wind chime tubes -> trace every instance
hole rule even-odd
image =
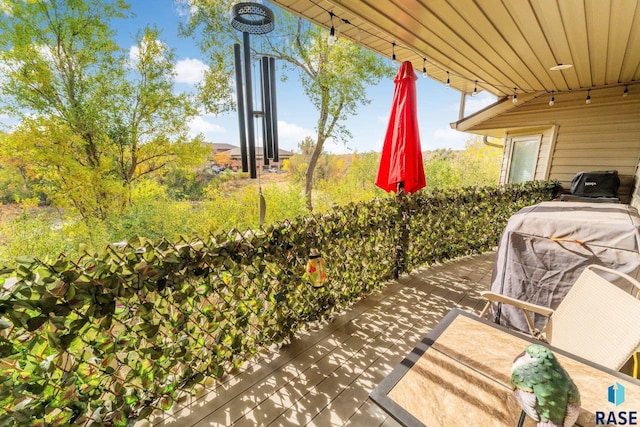
[[[274,162],[279,162],[278,147],[277,112],[276,97],[276,89],[275,58],[265,56],[261,58],[261,65],[260,69],[262,86],[263,123],[263,139],[264,143],[263,152],[264,165],[268,165],[271,158]]]
[[[279,161],[278,154],[277,122],[275,80],[275,58],[262,57],[260,61],[260,77],[262,111],[254,110],[253,101],[251,67],[250,34],[266,34],[274,29],[274,16],[272,11],[262,4],[246,2],[233,5],[232,12],[232,26],[243,33],[243,47],[242,55],[240,44],[234,44],[234,54],[240,142],[241,162],[243,172],[249,172],[251,178],[257,178],[255,133],[254,128],[254,117],[262,117],[263,147],[263,165],[268,165],[270,160]]]

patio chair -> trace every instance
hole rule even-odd
[[[480,292],[489,301],[479,316],[483,318],[487,315],[490,305],[494,302],[509,304],[522,309],[531,334],[535,337],[543,340],[551,345],[603,366],[619,371],[633,355],[634,360],[633,377],[638,378],[638,352],[640,348],[640,299],[636,298],[640,289],[640,283],[628,275],[597,265],[589,265],[584,270],[561,302],[555,310],[492,292]],[[596,270],[625,279],[634,286],[633,295],[627,293],[594,271]],[[538,313],[549,318],[545,327],[538,332],[528,312]]]

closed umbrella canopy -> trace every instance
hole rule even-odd
[[[401,64],[400,68],[394,79],[395,87],[392,108],[384,142],[380,164],[375,184],[386,191],[398,191],[403,188],[405,193],[412,193],[426,186],[417,117],[416,99],[416,88],[415,83],[417,79],[411,63],[407,61]]]

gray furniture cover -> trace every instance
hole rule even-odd
[[[492,277],[491,291],[555,309],[586,266],[590,264],[599,264],[628,274],[637,279],[640,272],[640,217],[636,209],[627,205],[610,203],[556,202],[542,203],[522,209],[510,218],[501,238]],[[528,329],[521,310],[507,305],[493,304],[488,317],[505,326],[526,332]],[[536,328],[542,329],[548,320],[545,316],[533,315]]]

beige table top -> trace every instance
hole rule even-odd
[[[371,394],[371,398],[405,426],[497,426],[516,427],[521,412],[510,387],[511,366],[514,358],[523,351],[530,342],[536,342],[459,310],[453,310]],[[576,384],[581,394],[582,409],[577,424],[583,426],[595,426],[595,411],[603,411],[608,415],[609,411],[640,411],[640,382],[624,375],[571,356],[557,349],[552,349]],[[608,387],[617,383],[625,387],[625,401],[617,407],[608,401]],[[523,426],[536,426],[532,419],[528,418]]]

